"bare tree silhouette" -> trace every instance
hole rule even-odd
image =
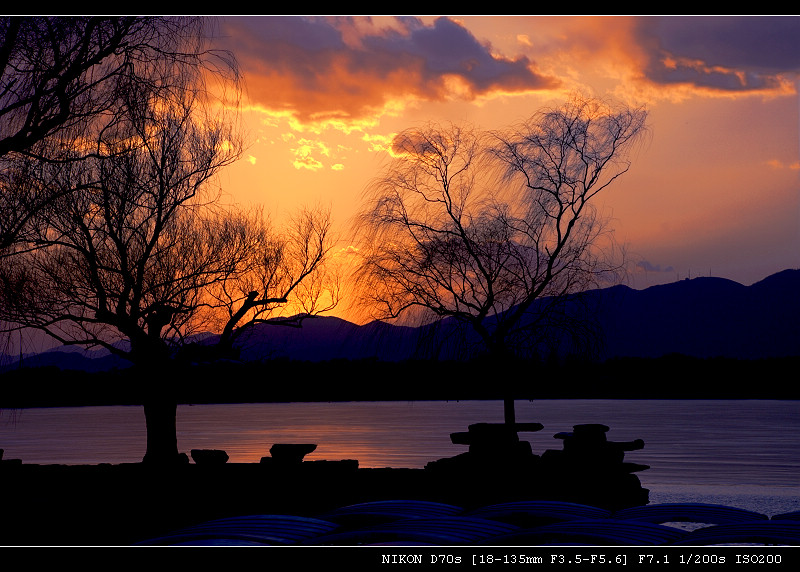
[[[629,169],[629,151],[645,131],[646,113],[643,109],[615,108],[600,100],[576,95],[559,108],[541,110],[521,127],[482,134],[462,126],[431,126],[405,131],[395,138],[392,149],[396,159],[370,189],[365,209],[358,220],[359,248],[364,258],[356,274],[363,300],[376,311],[376,318],[391,319],[416,311],[429,321],[451,318],[476,332],[482,343],[481,351],[500,364],[515,357],[523,350],[522,341],[540,339],[546,323],[551,328],[560,302],[595,283],[599,277],[617,267],[604,242],[605,225],[593,205],[593,198]],[[514,423],[513,397],[505,401],[506,422]],[[548,305],[533,304],[548,299]]]
[[[234,225],[239,235],[248,241],[240,246],[237,251],[244,256],[242,262],[205,290],[206,316],[213,324],[211,330],[221,332],[216,348],[220,353],[230,355],[237,341],[257,324],[268,324],[277,326],[300,327],[306,318],[328,312],[337,306],[340,298],[338,273],[329,267],[331,249],[333,245],[330,211],[318,207],[300,209],[279,232],[272,228],[260,210],[238,214]]]
[[[138,77],[124,83],[109,111],[114,119],[103,123],[92,141],[85,135],[59,153],[59,159],[18,161],[5,164],[6,188],[47,198],[32,212],[24,233],[17,235],[0,262],[0,315],[15,328],[37,328],[63,344],[103,347],[129,360],[138,369],[147,426],[146,463],[170,464],[179,459],[176,433],[175,358],[191,339],[190,335],[212,324],[221,328],[220,348],[228,353],[243,330],[288,306],[306,316],[329,308],[338,301],[337,285],[324,266],[331,242],[329,213],[320,209],[305,209],[285,233],[271,229],[261,211],[222,205],[215,175],[240,157],[243,144],[237,121],[237,108],[208,103],[209,93],[193,73],[179,74],[169,63],[145,82]],[[41,140],[33,149],[51,145],[51,140]]]
[[[117,119],[115,111],[119,98],[131,85],[140,84],[165,91],[190,86],[195,90],[208,87],[207,77],[218,79],[214,90],[228,83],[238,90],[239,74],[235,59],[227,52],[209,49],[208,42],[211,21],[204,18],[124,17],[31,17],[8,16],[0,18],[0,190],[0,249],[4,255],[19,238],[24,241],[35,213],[56,198],[19,180],[26,170],[36,169],[37,163],[75,161],[94,151],[83,142],[97,139],[99,133]]]

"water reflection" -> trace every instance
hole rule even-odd
[[[653,467],[640,475],[643,482],[669,484],[721,484],[800,486],[800,405],[792,401],[706,401],[549,400],[517,403],[519,421],[538,421],[546,427],[542,432],[521,434],[537,454],[562,444],[552,436],[579,423],[604,423],[611,427],[608,438],[615,441],[645,440],[645,449],[628,453],[625,459]],[[179,449],[186,452],[194,448],[224,449],[232,462],[258,462],[274,443],[314,443],[319,445],[307,460],[357,459],[361,467],[422,467],[429,461],[463,452],[465,447],[451,444],[449,435],[479,421],[502,422],[501,402],[465,401],[457,402],[375,402],[207,405],[180,406],[178,412]],[[20,458],[27,463],[82,464],[140,462],[145,446],[144,418],[141,407],[83,407],[77,408],[32,409],[0,412],[0,448],[5,448],[5,458]]]
[[[357,459],[361,467],[421,467],[431,460],[461,452],[450,443],[449,433],[465,429],[464,403],[435,404],[422,402],[374,403],[329,403],[242,405],[225,407],[199,405],[180,409],[179,415],[179,443],[205,443],[210,448],[224,448],[233,462],[258,462],[262,456],[267,456],[270,446],[275,443],[315,443],[319,447],[305,459],[310,460]],[[488,406],[472,404],[471,411],[477,415]],[[205,448],[202,444],[186,448]]]

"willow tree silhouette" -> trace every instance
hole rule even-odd
[[[218,105],[193,69],[185,69],[169,59],[151,68],[146,82],[137,77],[120,78],[100,128],[90,129],[59,152],[58,162],[43,152],[38,160],[8,162],[2,188],[17,195],[48,197],[31,210],[24,227],[0,259],[0,315],[15,327],[37,328],[63,344],[103,347],[131,361],[137,370],[147,426],[146,463],[170,464],[179,460],[176,431],[175,356],[196,332],[216,328],[223,333],[218,347],[231,352],[238,333],[288,307],[305,315],[326,309],[337,302],[336,286],[324,265],[330,248],[330,218],[326,210],[304,209],[284,232],[273,229],[261,211],[223,205],[214,181],[218,172],[240,157],[242,146],[236,106]],[[37,144],[41,150],[54,143],[46,139]],[[232,92],[224,94],[230,105]]]
[[[190,86],[197,91],[206,87],[206,77],[215,77],[221,84],[239,85],[239,70],[229,52],[209,49],[207,42],[212,20],[193,17],[43,17],[0,16],[0,207],[0,254],[8,254],[18,240],[28,241],[33,216],[57,197],[48,193],[49,189],[25,183],[26,171],[34,171],[43,163],[78,161],[95,152],[91,145],[101,131],[119,119],[115,111],[119,104],[119,97],[130,85],[148,85],[151,90],[164,92]]]
[[[368,190],[367,204],[358,220],[359,250],[363,257],[356,275],[363,301],[375,310],[375,318],[390,319],[416,312],[427,322],[450,318],[474,331],[481,341],[481,352],[503,369],[529,346],[519,343],[556,324],[555,313],[567,296],[580,292],[618,268],[604,222],[594,207],[593,199],[630,168],[630,152],[646,131],[646,110],[617,106],[596,99],[574,95],[561,107],[541,110],[525,123],[511,130],[480,133],[465,126],[433,124],[405,131],[394,139],[392,151],[396,158]],[[506,422],[515,423],[513,396],[504,400]]]

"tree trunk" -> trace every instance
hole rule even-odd
[[[142,462],[153,465],[174,465],[180,461],[177,443],[177,396],[175,392],[176,374],[172,364],[166,361],[157,361],[140,368],[140,381],[144,388],[143,400],[146,429],[146,451]]]
[[[148,326],[153,330],[146,335],[130,336],[132,357],[136,368],[141,391],[146,427],[146,451],[142,462],[151,465],[175,465],[181,460],[177,446],[177,396],[175,388],[178,373],[166,347],[159,334],[162,324],[157,321],[157,315],[153,315]]]
[[[177,444],[177,428],[176,424],[177,412],[177,404],[175,400],[167,398],[160,399],[150,397],[144,405],[144,410],[147,435],[147,445],[143,463],[165,465],[178,463],[179,459]]]
[[[513,397],[504,398],[504,420],[506,425],[512,425],[516,423],[515,408],[515,401]]]
[[[490,360],[498,372],[501,367],[508,371],[511,375],[515,375],[515,357],[506,346],[503,332],[497,331],[490,335],[488,330],[484,339],[489,350]],[[504,382],[507,386],[506,391],[506,395],[503,400],[504,412],[504,421],[506,425],[514,425],[516,421],[514,392],[515,384],[507,377]]]

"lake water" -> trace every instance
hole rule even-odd
[[[610,426],[609,441],[645,440],[645,449],[626,453],[626,460],[651,466],[638,474],[644,486],[650,490],[650,502],[713,502],[774,514],[800,509],[800,402],[764,400],[518,400],[517,420],[544,424],[541,432],[520,434],[538,455],[547,449],[561,449],[562,441],[552,437],[581,423],[602,423]],[[502,422],[504,409],[499,401],[416,401],[408,402],[377,402],[183,405],[178,408],[178,449],[187,453],[192,449],[224,449],[232,462],[259,462],[273,443],[317,443],[317,449],[306,460],[358,459],[360,467],[422,467],[429,461],[462,453],[467,448],[452,444],[448,435],[476,422]],[[26,463],[53,464],[86,464],[139,462],[144,454],[145,432],[142,407],[40,408],[0,412],[0,444],[6,458],[20,458]]]

